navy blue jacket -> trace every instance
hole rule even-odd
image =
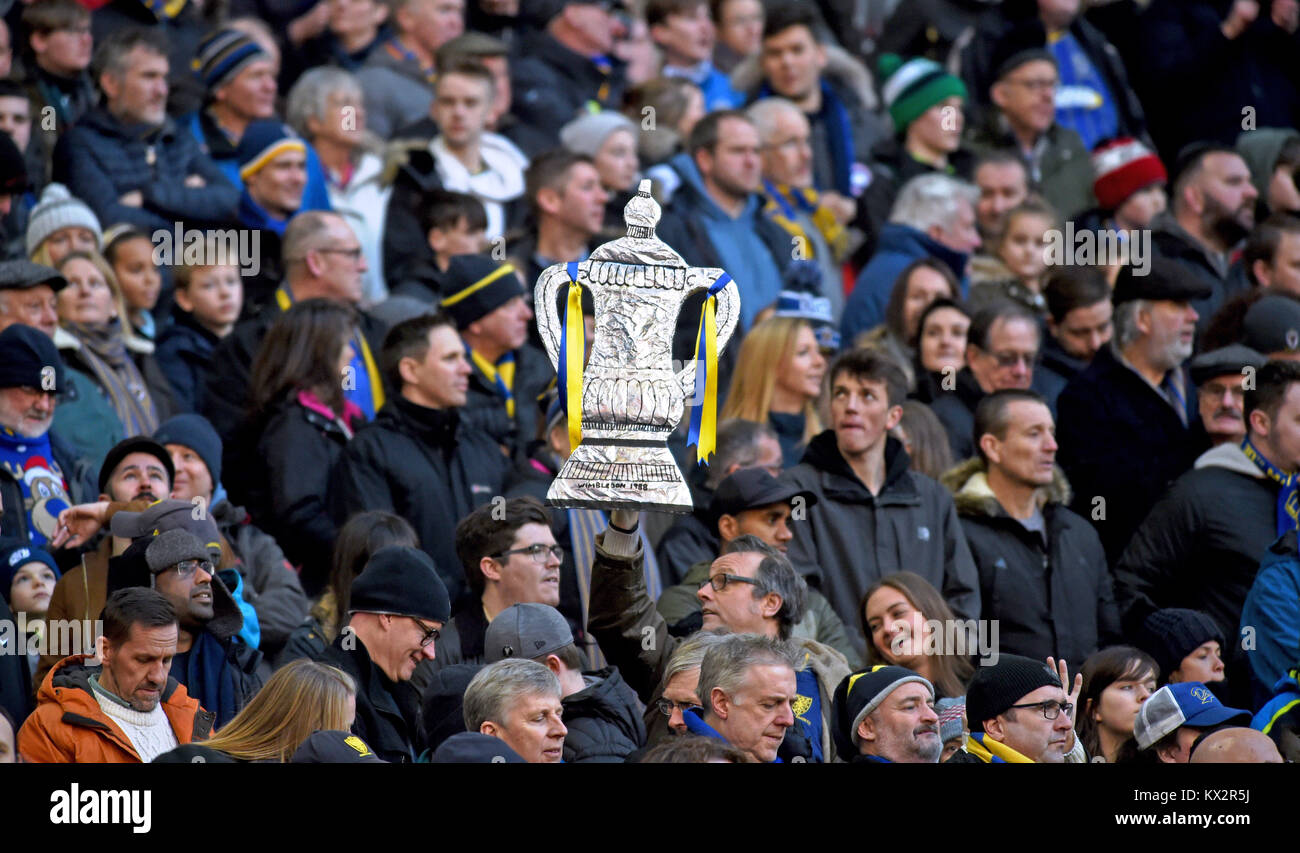
[[[1114,566],[1129,539],[1170,482],[1189,469],[1209,443],[1194,406],[1194,391],[1189,381],[1186,391],[1192,406],[1190,427],[1184,426],[1171,406],[1139,375],[1119,361],[1109,346],[1101,348],[1088,368],[1069,382],[1057,399],[1058,459],[1076,494],[1070,509],[1093,522],[1105,547],[1109,563]],[[1104,507],[1095,501],[1104,497]]]
[[[226,227],[235,221],[239,195],[219,167],[201,151],[199,143],[168,117],[160,127],[123,124],[100,105],[89,112],[63,135],[54,151],[54,180],[66,184],[74,195],[86,202],[102,223],[128,223],[149,231],[159,229],[171,231],[179,220],[189,228]],[[118,198],[133,191],[140,191],[144,200],[140,208],[122,204]],[[202,187],[189,187],[183,182],[191,175],[199,175],[206,184]]]

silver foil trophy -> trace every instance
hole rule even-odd
[[[685,514],[693,509],[690,491],[666,443],[683,416],[688,399],[695,405],[697,362],[693,360],[680,370],[673,368],[672,345],[682,303],[693,293],[713,287],[725,273],[722,269],[689,267],[681,256],[654,234],[662,211],[650,194],[651,181],[642,180],[638,192],[623,209],[628,235],[600,246],[576,267],[576,282],[593,294],[595,325],[590,357],[582,373],[580,400],[568,399],[568,406],[581,405],[581,439],[553,481],[546,502],[557,507],[658,510]],[[560,363],[562,326],[556,300],[570,283],[569,264],[556,264],[544,270],[535,287],[535,307],[542,340],[564,388],[566,367]],[[728,281],[716,294],[717,354],[722,352],[735,330],[741,304],[736,282]]]

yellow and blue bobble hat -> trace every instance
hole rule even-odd
[[[265,166],[276,157],[287,151],[297,151],[305,154],[306,149],[304,141],[285,124],[277,120],[260,120],[251,123],[246,130],[237,147],[236,154],[241,179],[245,180]]]

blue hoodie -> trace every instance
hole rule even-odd
[[[738,218],[733,219],[709,197],[700,174],[691,157],[683,151],[669,161],[684,181],[674,197],[674,214],[689,216],[703,226],[726,271],[738,285],[741,298],[741,328],[748,330],[758,312],[777,300],[782,289],[782,273],[774,261],[767,245],[756,229],[756,223],[763,215],[763,201],[759,195],[751,194]]]
[[[888,223],[881,230],[877,251],[860,274],[846,303],[841,323],[843,345],[850,348],[856,334],[871,330],[885,321],[885,308],[900,273],[912,262],[925,257],[932,257],[947,264],[961,283],[962,298],[967,297],[968,283],[964,273],[969,255],[947,248],[916,228],[898,223]]]

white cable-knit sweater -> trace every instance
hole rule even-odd
[[[150,763],[157,756],[179,746],[179,742],[164,711],[160,701],[150,713],[137,711],[99,685],[96,678],[91,678],[92,693],[105,714],[123,730],[144,763]]]

